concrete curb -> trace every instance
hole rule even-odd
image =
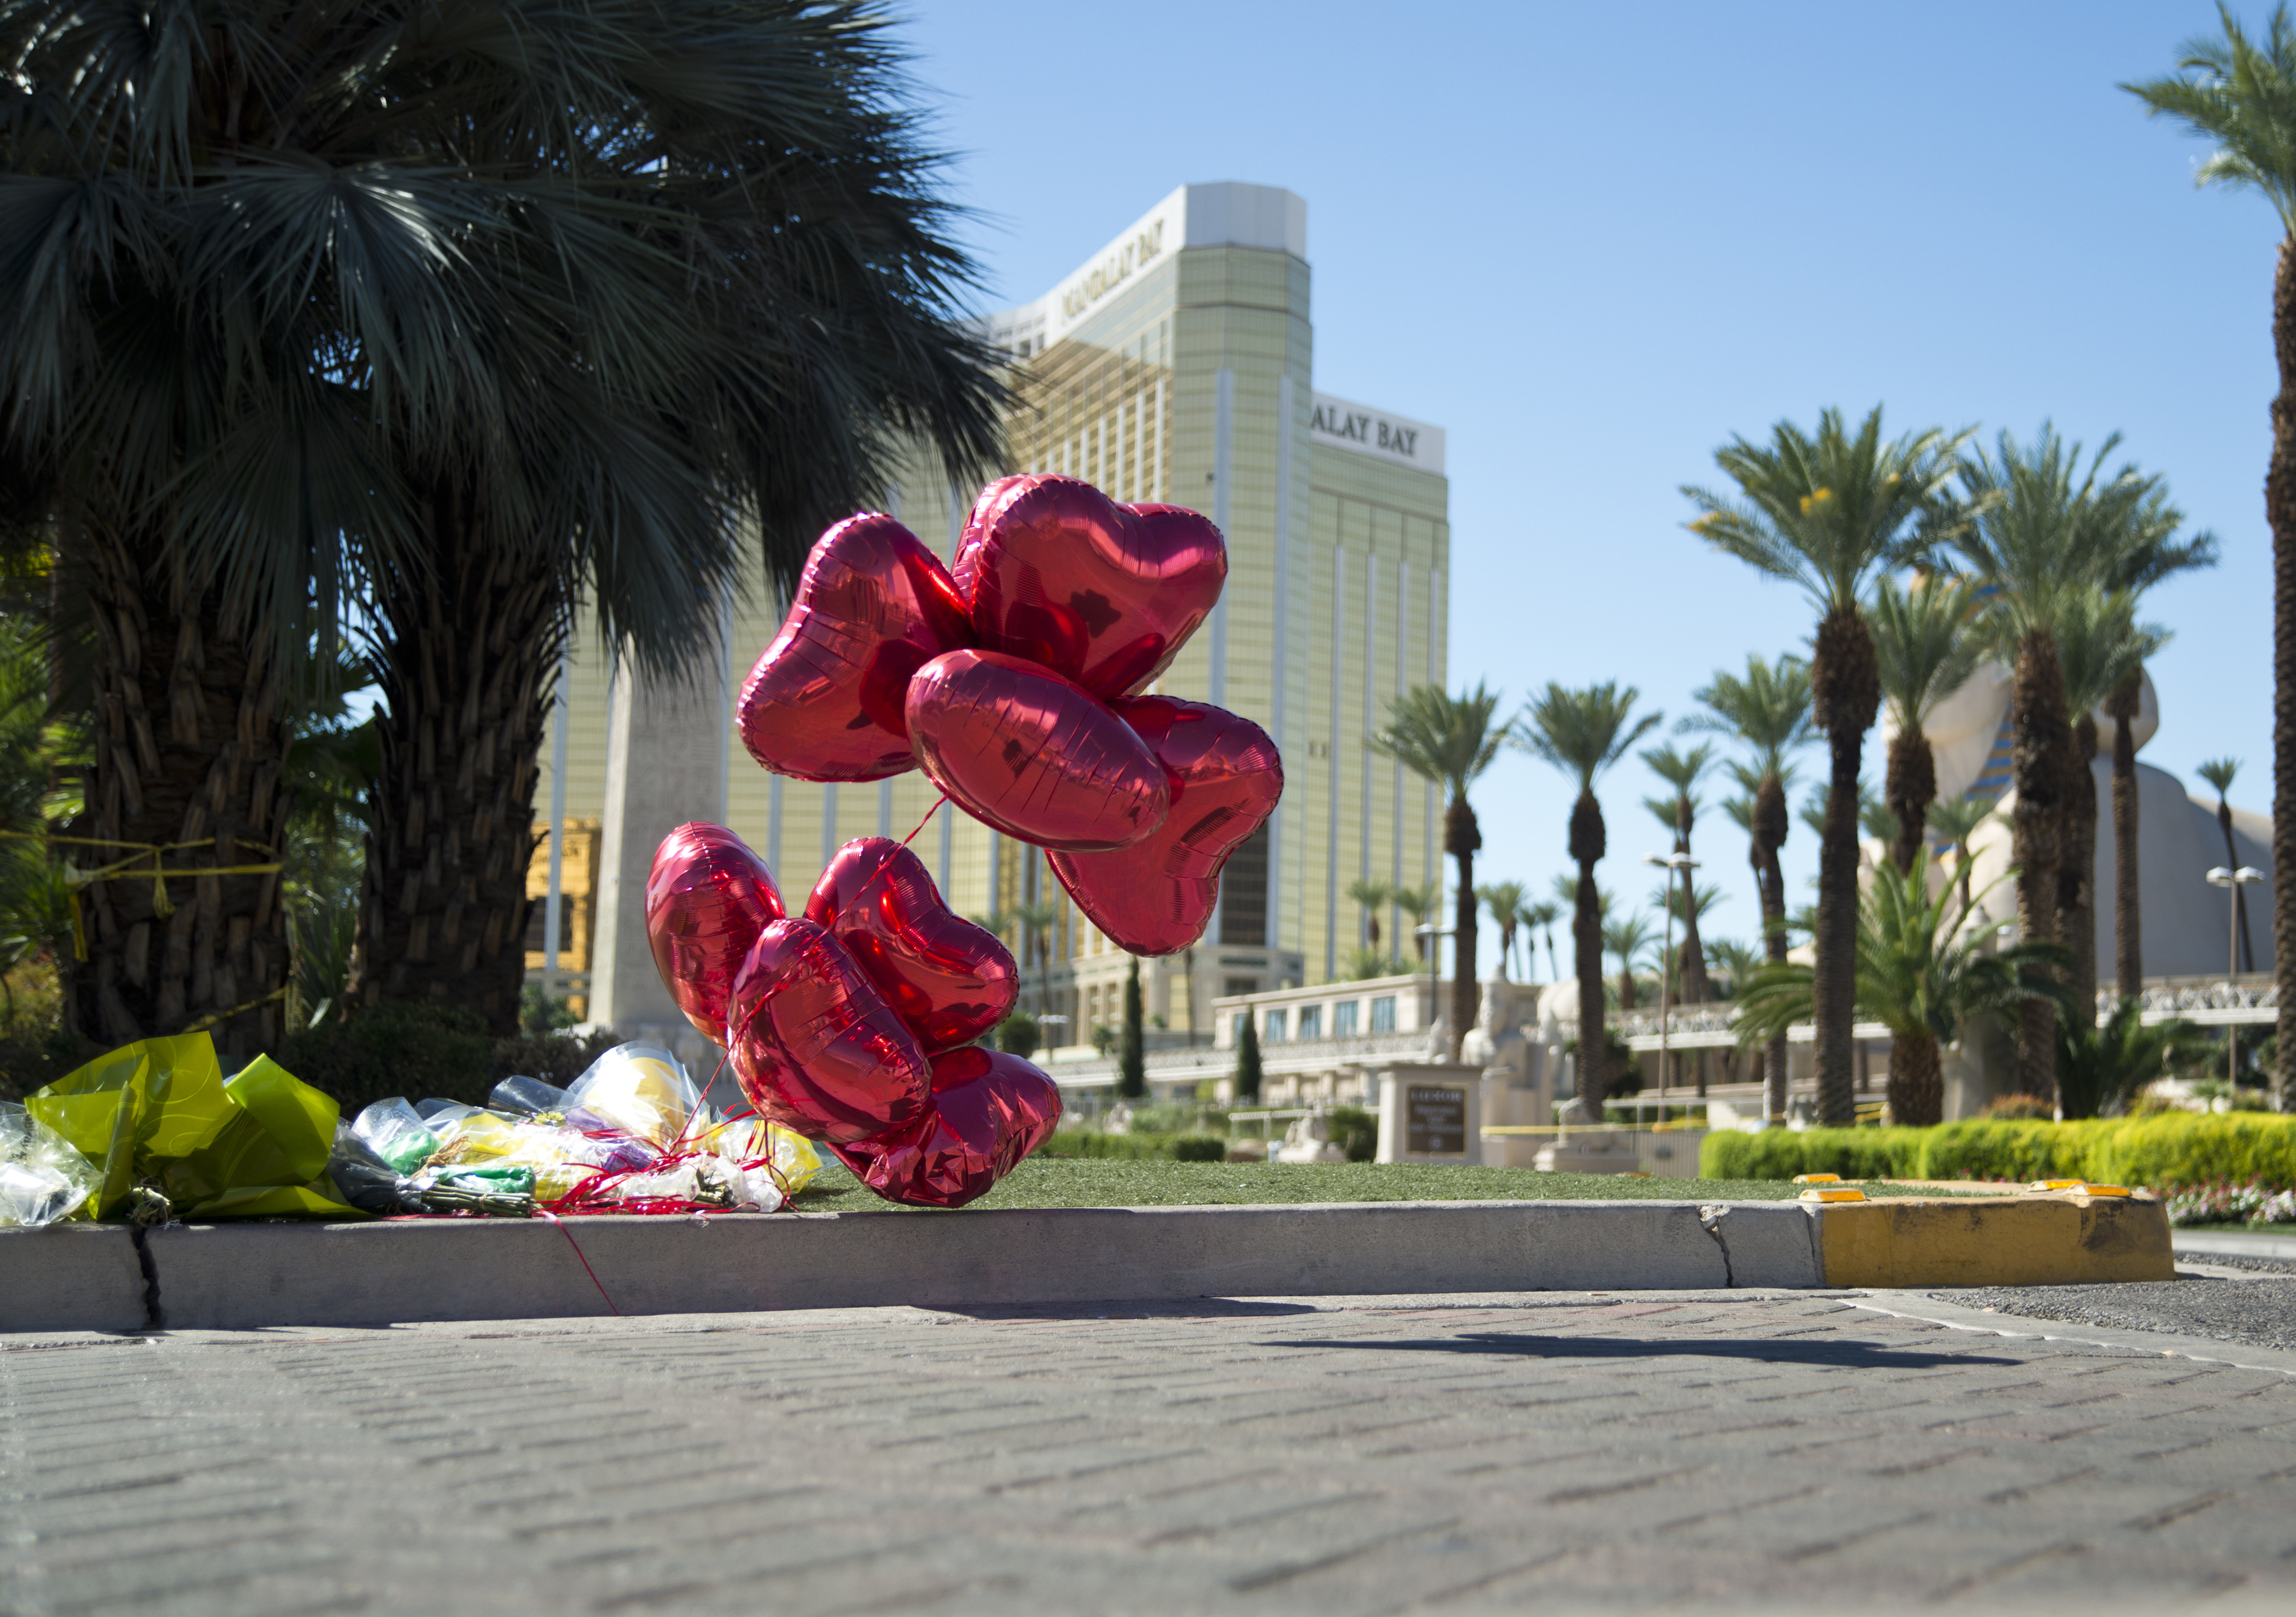
[[[171,1227],[148,1232],[142,1253],[127,1228],[83,1225],[0,1233],[0,1331],[207,1329],[725,1312],[904,1305],[931,1308],[1343,1294],[2030,1284],[1997,1276],[2043,1264],[2054,1282],[2172,1276],[2166,1219],[2157,1204],[2036,1197],[2013,1202],[1412,1202],[988,1211],[940,1215],[876,1211],[693,1219],[599,1217],[550,1221],[429,1220],[343,1225],[258,1223]]]

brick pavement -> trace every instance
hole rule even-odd
[[[2077,1595],[2093,1610],[2291,1609],[2296,1580],[2296,1378],[2122,1349],[1974,1335],[1856,1309],[1840,1297],[1734,1293],[1461,1300],[1464,1307],[1287,1301],[953,1314],[906,1309],[338,1331],[0,1340],[0,1613],[100,1613],[771,1611],[1354,1613],[1741,1605],[1773,1611],[2057,1606]]]

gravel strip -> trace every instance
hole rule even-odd
[[[2169,1282],[2056,1286],[1943,1289],[1924,1293],[1967,1308],[2012,1316],[2111,1329],[2175,1333],[2244,1345],[2296,1350],[2296,1262],[2211,1254],[2192,1261],[2258,1274],[2259,1279],[2232,1279],[2187,1274]]]

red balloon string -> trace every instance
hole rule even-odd
[[[573,1235],[553,1212],[538,1208],[536,1215],[546,1219],[563,1235],[611,1313],[619,1317],[621,1313],[598,1278]]]
[[[945,792],[929,809],[914,828],[903,840],[902,845],[906,847],[922,832],[940,807],[949,800]]]

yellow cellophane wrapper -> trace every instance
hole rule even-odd
[[[668,1052],[650,1047],[627,1044],[606,1051],[568,1090],[573,1104],[662,1150],[670,1149],[685,1133],[700,1098],[692,1079]]]
[[[785,1193],[792,1196],[810,1184],[823,1169],[823,1159],[816,1144],[782,1126],[755,1117],[720,1126],[709,1138],[706,1148],[727,1158],[739,1161],[769,1161]]]

